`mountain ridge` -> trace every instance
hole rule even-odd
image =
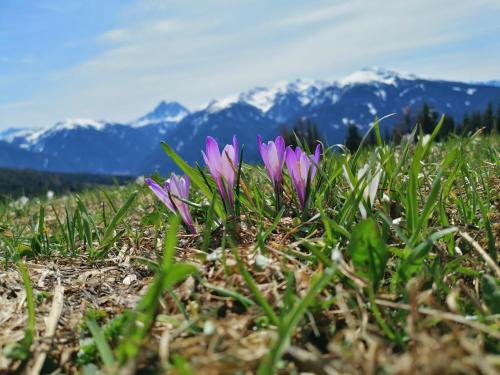
[[[328,144],[342,143],[348,127],[352,122],[365,131],[374,120],[375,116],[381,117],[393,113],[399,114],[383,121],[383,126],[389,132],[400,120],[403,109],[416,112],[426,102],[439,112],[460,120],[465,113],[484,109],[488,103],[500,103],[500,87],[494,84],[461,82],[422,78],[412,74],[401,73],[379,68],[362,69],[336,81],[326,81],[299,79],[279,82],[269,87],[256,87],[238,94],[211,101],[203,108],[193,111],[175,101],[162,101],[150,112],[136,120],[121,124],[102,120],[84,119],[68,119],[58,122],[52,127],[30,131],[26,128],[0,130],[0,149],[21,149],[29,153],[22,153],[23,166],[31,156],[33,160],[28,164],[38,169],[64,172],[71,171],[91,173],[138,174],[159,170],[165,172],[176,168],[162,152],[159,143],[164,140],[191,164],[201,161],[200,149],[204,148],[204,138],[209,134],[222,142],[228,142],[234,133],[238,136],[241,144],[245,143],[246,161],[258,160],[258,152],[255,146],[255,136],[259,133],[265,138],[271,138],[279,134],[282,128],[295,123],[302,118],[307,118],[317,124],[320,134]],[[6,166],[15,167],[15,159],[10,157]]]

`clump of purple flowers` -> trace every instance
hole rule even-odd
[[[238,164],[238,145],[236,137],[234,135],[232,145],[226,145],[220,154],[218,143],[214,138],[209,136],[206,140],[206,147],[205,152],[202,151],[204,161],[207,166],[212,177],[215,181],[219,192],[227,212],[233,214],[235,213],[234,190],[236,180]]]
[[[189,176],[182,176],[180,177],[173,173],[172,172],[170,179],[167,179],[163,187],[150,178],[146,179],[146,183],[153,192],[166,206],[172,212],[180,215],[184,223],[190,232],[194,234],[196,233],[192,218],[190,214],[188,205],[185,201],[189,199],[190,181]]]
[[[262,138],[258,134],[258,147],[268,175],[273,185],[276,197],[276,206],[280,207],[280,198],[282,194],[283,184],[283,178],[282,171],[285,159],[285,142],[283,136],[278,136],[273,143],[273,141],[268,141],[267,144],[262,142]]]
[[[317,170],[317,166],[320,160],[321,146],[322,145],[318,144],[313,155],[309,155],[297,146],[294,151],[289,145],[286,149],[286,155],[285,157],[287,168],[296,191],[298,200],[302,209],[305,209],[307,201],[310,185],[314,179]]]

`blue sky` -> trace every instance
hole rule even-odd
[[[49,126],[60,119],[78,117],[123,121],[135,119],[152,109],[160,100],[177,100],[193,109],[198,108],[210,100],[251,88],[297,78],[336,79],[367,66],[378,66],[428,77],[470,81],[500,79],[500,1],[496,0],[302,0],[205,0],[201,1],[177,0],[0,0],[0,128]]]

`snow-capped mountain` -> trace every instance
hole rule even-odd
[[[364,84],[381,84],[388,85],[397,86],[398,82],[403,80],[408,81],[419,79],[415,75],[411,74],[403,73],[399,73],[389,70],[376,67],[375,68],[363,69],[359,71],[353,73],[337,81],[337,86],[343,87]]]
[[[488,81],[481,83],[486,85],[500,87],[500,80],[492,80]]]
[[[67,172],[86,172],[124,174],[135,174],[143,157],[144,150],[148,153],[160,140],[160,136],[155,134],[148,134],[148,127],[137,129],[130,125],[113,123],[88,119],[69,119],[58,122],[52,127],[30,131],[17,132],[10,132],[10,136],[5,138],[5,143],[37,156],[38,163],[34,168],[45,170]],[[7,166],[16,167],[16,164],[0,161],[0,166]],[[28,157],[26,152],[23,156],[23,160]]]
[[[138,127],[145,126],[153,124],[166,123],[171,125],[176,124],[179,122],[190,113],[189,110],[177,102],[169,102],[161,101],[154,109],[154,110],[141,117],[132,124]]]
[[[361,129],[367,129],[376,116],[380,118],[390,114],[396,114],[382,121],[384,131],[390,132],[394,125],[401,121],[403,111],[416,114],[425,101],[438,112],[461,121],[465,113],[484,109],[490,102],[496,106],[500,103],[500,88],[495,82],[468,83],[426,79],[376,68],[360,70],[335,82],[300,80],[279,83],[268,88],[258,87],[236,95],[212,101],[202,108],[192,112],[177,102],[162,102],[151,112],[128,124],[124,124],[88,119],[71,119],[62,121],[47,129],[8,129],[0,132],[0,166],[25,167],[58,171],[134,174],[148,173],[156,169],[164,172],[175,168],[159,146],[161,140],[167,141],[188,163],[202,162],[200,151],[204,146],[206,136],[211,135],[223,142],[230,142],[232,135],[237,134],[240,144],[245,144],[245,161],[258,161],[258,152],[256,146],[256,135],[261,134],[264,139],[278,135],[284,126],[291,126],[303,117],[314,121],[324,139],[330,144],[343,142],[348,124],[355,123]]]
[[[279,133],[279,124],[268,117],[259,109],[245,102],[237,101],[215,111],[212,104],[205,109],[193,113],[180,122],[178,126],[169,131],[164,139],[168,143],[189,163],[201,162],[201,155],[200,150],[204,148],[206,137],[210,135],[216,137],[221,143],[231,143],[233,134],[237,135],[240,144],[245,144],[245,160],[249,162],[256,162],[258,153],[256,139],[257,134],[261,134],[265,138],[270,138]],[[141,170],[159,170],[164,171],[175,170],[176,167],[159,146],[144,160]]]
[[[262,111],[268,117],[273,120],[280,122],[284,121],[302,108],[310,103],[328,83],[321,81],[312,81],[299,79],[291,82],[280,82],[270,88],[262,87],[257,87],[253,89],[235,96],[226,97],[226,98],[209,103],[206,109],[210,112],[214,112],[222,110],[238,102],[248,104]]]
[[[8,129],[0,130],[0,141],[3,141],[11,143],[14,139],[18,137],[22,137],[27,135],[33,133],[34,129],[26,128],[6,128]]]

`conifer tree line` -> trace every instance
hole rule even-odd
[[[471,134],[482,128],[485,134],[489,134],[495,132],[500,135],[500,102],[496,108],[490,102],[483,111],[466,112],[460,122],[456,121],[453,117],[445,115],[441,129],[437,137],[437,141],[443,140],[452,134],[461,135]],[[386,128],[383,135],[386,141],[392,141],[399,145],[403,136],[410,133],[416,125],[420,127],[421,131],[425,134],[431,134],[438,123],[441,115],[428,104],[424,103],[421,108],[417,113],[412,113],[410,106],[403,109],[400,118],[400,122],[390,130]],[[284,126],[281,132],[287,144],[292,145],[297,145],[299,139],[302,144],[312,150],[318,142],[325,143],[316,124],[308,118],[301,118],[290,127]],[[361,143],[364,134],[360,128],[356,123],[352,122],[348,126],[345,141],[345,146],[352,152],[356,151]],[[375,139],[374,132],[370,132],[364,142],[363,146],[370,146],[375,144]]]
[[[317,126],[313,121],[307,118],[300,118],[291,128],[286,126],[286,125],[282,128],[281,133],[285,141],[285,144],[293,146],[299,146],[299,139],[302,144],[310,150],[314,150],[318,142],[324,143]]]
[[[0,168],[0,202],[4,201],[11,198],[16,198],[22,196],[39,196],[45,194],[50,190],[57,194],[61,194],[71,192],[79,192],[97,185],[120,185],[132,182],[135,177],[127,176],[112,176],[96,174],[62,173],[20,169]]]
[[[445,115],[437,140],[443,140],[452,134],[461,135],[471,134],[482,128],[485,135],[494,133],[500,134],[500,102],[496,108],[490,102],[483,111],[466,112],[460,122],[455,121],[453,117]],[[424,134],[431,134],[438,123],[441,115],[428,104],[425,102],[419,112],[413,115],[410,108],[404,108],[402,112],[401,121],[393,128],[392,133],[386,132],[384,135],[386,140],[392,140],[398,145],[404,135],[410,133],[415,125],[419,126]],[[357,150],[363,136],[355,123],[351,123],[348,128],[345,143],[346,147],[352,151]],[[373,137],[369,137],[364,144],[368,146],[374,143]]]

